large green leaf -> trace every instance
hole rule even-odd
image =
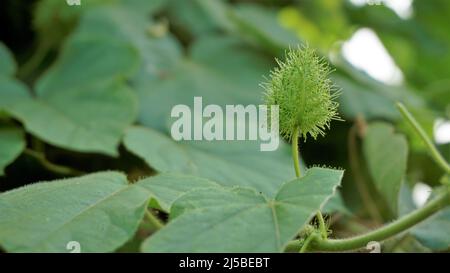
[[[113,251],[133,236],[139,222],[148,204],[148,200],[152,200],[151,204],[164,211],[169,212],[174,201],[185,193],[201,188],[220,187],[217,183],[203,178],[173,173],[166,173],[141,180],[132,185],[128,184],[125,176],[115,172],[103,172],[67,180],[38,183],[5,193],[0,196],[0,209],[2,213],[0,217],[0,243],[7,251],[16,252],[67,252],[66,244],[71,241],[76,241],[80,243],[82,252],[102,252]]]
[[[389,207],[393,213],[397,212],[398,199],[400,190],[406,170],[408,151],[408,145],[405,137],[394,133],[394,128],[388,123],[377,122],[369,125],[364,139],[363,148],[364,154],[368,164],[368,168],[376,188],[385,199]]]
[[[80,152],[97,152],[112,155],[117,155],[117,148],[125,128],[134,121],[137,111],[137,103],[134,94],[125,85],[125,79],[135,72],[138,65],[138,56],[136,50],[126,42],[76,32],[65,45],[61,55],[52,67],[37,82],[35,90],[36,97],[29,96],[26,87],[12,80],[0,78],[0,107],[24,123],[27,130],[50,144]]]
[[[38,82],[35,92],[37,96],[35,98],[25,97],[19,92],[15,91],[15,97],[21,95],[20,99],[9,105],[7,111],[23,122],[28,131],[51,144],[76,151],[85,152],[97,152],[109,155],[117,155],[117,148],[125,128],[133,122],[136,116],[137,104],[134,94],[126,86],[124,80],[136,67],[137,56],[135,51],[127,44],[98,39],[84,36],[76,38],[68,42],[60,58],[48,72]]]
[[[66,245],[73,240],[80,243],[82,252],[107,252],[115,250],[133,236],[148,204],[148,192],[139,186],[129,186],[125,176],[119,173],[111,172],[105,172],[84,176],[84,177],[46,183],[40,183],[20,188],[0,195],[0,245],[6,250],[12,252],[68,252]]]
[[[15,105],[12,111],[13,115],[23,122],[27,130],[42,139],[51,144],[76,151],[85,152],[97,152],[115,156],[117,152],[117,147],[126,127],[134,121],[136,102],[131,91],[119,82],[110,82],[91,86],[84,88],[69,90],[60,93],[56,93],[41,99],[29,99]]]
[[[125,80],[135,72],[138,66],[138,54],[135,48],[127,42],[77,30],[65,45],[61,55],[51,69],[40,78],[36,85],[37,98],[17,105],[14,109],[14,115],[24,123],[27,130],[51,144],[80,152],[96,152],[117,156],[117,148],[125,128],[135,120],[137,109],[137,103],[134,94],[125,86]]]
[[[81,33],[73,37],[65,46],[61,55],[48,72],[41,77],[36,85],[36,93],[41,96],[50,95],[54,93],[62,93],[68,90],[80,88],[91,85],[93,83],[117,79],[125,79],[136,71],[138,63],[138,56],[136,50],[127,43],[123,42],[117,42],[111,39],[102,39],[94,35],[90,36]]]
[[[194,141],[176,142],[164,134],[148,128],[140,127],[133,127],[128,130],[124,139],[124,143],[127,149],[144,159],[151,167],[160,172],[177,172],[191,174],[211,179],[225,186],[241,186],[250,187],[263,192],[270,197],[274,195],[282,182],[291,179],[295,176],[289,149],[286,144],[280,143],[278,150],[271,152],[261,152],[258,142],[252,141]]]
[[[154,92],[158,90],[156,84],[160,81],[176,82],[169,75],[178,65],[182,56],[180,46],[176,40],[170,35],[166,33],[159,37],[154,37],[149,30],[153,26],[148,17],[141,14],[137,14],[128,9],[124,9],[110,6],[99,9],[92,9],[84,15],[77,30],[78,36],[96,37],[103,40],[110,40],[119,43],[126,41],[135,49],[141,62],[138,70],[131,80],[132,87],[138,91],[141,116],[141,121],[143,116],[147,119],[152,121],[152,125],[165,122],[170,115],[170,111],[172,105],[167,105],[164,98],[156,97],[152,97],[146,100],[144,95],[148,92]],[[161,119],[159,115],[152,114],[156,111],[161,112],[161,108],[165,110],[164,114],[169,114]],[[179,93],[176,97],[168,96],[173,100],[181,95]],[[165,94],[163,89],[160,94]]]
[[[237,187],[233,188],[210,188],[191,191],[179,198],[172,206],[171,215],[172,219],[167,226],[146,240],[141,249],[146,252],[281,252],[286,245],[325,203],[334,193],[341,180],[343,172],[329,169],[314,168],[309,170],[303,178],[293,180],[282,185],[276,195],[272,199],[261,193],[250,189]]]
[[[0,176],[4,174],[4,168],[15,160],[21,153],[25,147],[26,143],[25,142],[24,135],[22,130],[11,127],[0,127]]]

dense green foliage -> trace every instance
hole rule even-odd
[[[32,4],[20,4],[31,16],[14,16],[14,0],[8,0],[2,15],[11,31],[27,33],[27,37],[12,33],[2,34],[0,45],[0,252],[69,252],[67,244],[72,241],[80,242],[82,252],[268,252],[297,251],[311,237],[311,250],[320,250],[321,241],[314,237],[321,224],[321,210],[324,215],[327,237],[342,238],[367,232],[417,210],[410,193],[418,181],[433,186],[432,199],[449,193],[450,172],[444,168],[450,158],[450,144],[441,144],[433,151],[396,107],[396,102],[404,103],[431,140],[436,119],[450,119],[450,2],[446,0],[417,0],[413,1],[414,15],[404,20],[385,5],[357,7],[344,0],[227,1],[223,0],[81,0],[82,6],[68,6],[65,1],[39,0]],[[284,60],[286,50],[306,44],[317,51],[321,59],[311,59],[314,71],[301,72],[306,80],[289,81],[292,91],[303,87],[302,97],[281,96],[285,104],[308,100],[309,112],[317,114],[307,128],[317,140],[300,141],[302,177],[296,178],[289,143],[292,131],[284,131],[286,138],[275,152],[260,152],[258,141],[175,141],[170,137],[171,109],[176,104],[192,105],[194,96],[202,96],[204,104],[263,104],[265,91],[260,82],[269,82],[265,87],[286,91],[281,74],[274,71],[270,87],[270,73],[277,66],[276,59]],[[341,52],[341,44],[362,26],[373,29],[403,73],[404,84],[390,85],[375,80],[346,61]],[[450,251],[450,208],[442,202],[433,215],[405,231],[383,239],[382,248],[385,252],[415,252]],[[337,114],[344,120],[332,122],[326,136],[320,136]],[[294,106],[289,110],[302,118],[306,114]],[[292,62],[289,73],[296,74],[299,63]],[[338,109],[334,94],[335,85],[339,88]],[[328,95],[320,98],[310,97],[316,91]],[[323,65],[326,61],[332,66],[332,73]],[[308,58],[298,55],[297,62]]]

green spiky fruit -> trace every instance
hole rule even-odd
[[[340,119],[337,113],[338,104],[335,100],[338,95],[335,87],[328,77],[330,73],[330,69],[327,63],[322,59],[318,57],[314,51],[308,47],[290,49],[286,54],[286,59],[283,63],[277,59],[278,67],[271,71],[268,82],[262,84],[265,90],[265,102],[268,106],[273,105],[279,105],[279,124],[280,134],[290,139],[297,129],[305,140],[308,134],[314,138],[320,135],[324,135],[324,131],[329,128],[331,119],[339,120]]]

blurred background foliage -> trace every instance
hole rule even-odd
[[[203,96],[203,104],[261,104],[262,90],[258,85],[275,65],[274,58],[282,58],[286,49],[304,43],[314,48],[335,68],[331,78],[341,90],[340,112],[346,122],[334,122],[328,136],[300,144],[305,165],[324,165],[345,168],[346,172],[341,192],[344,200],[334,201],[333,210],[339,212],[332,222],[338,235],[354,234],[393,219],[397,214],[397,208],[389,205],[371,172],[370,153],[375,153],[384,143],[375,143],[384,136],[371,136],[373,147],[364,142],[375,122],[382,122],[381,126],[386,134],[405,134],[409,144],[406,176],[398,178],[404,180],[398,210],[403,210],[412,197],[422,196],[428,189],[417,189],[417,185],[435,186],[445,178],[429,157],[421,141],[401,118],[395,107],[396,100],[405,103],[437,144],[444,157],[450,159],[449,131],[450,103],[450,2],[446,0],[394,0],[390,1],[322,0],[81,0],[81,6],[69,6],[64,0],[2,0],[0,4],[1,39],[0,56],[0,87],[19,90],[14,93],[0,92],[0,155],[4,153],[0,168],[5,168],[5,175],[0,178],[0,190],[5,191],[28,183],[108,169],[124,170],[132,179],[158,171],[178,169],[172,166],[159,167],[142,154],[120,144],[126,128],[134,122],[166,134],[170,131],[170,111],[173,104],[192,104],[193,96]],[[437,231],[444,237],[444,241],[426,237],[419,230],[392,240],[384,247],[389,251],[424,251],[448,249],[450,219],[448,212]],[[95,132],[78,132],[72,122],[60,118],[59,112],[91,128]],[[214,155],[223,156],[220,147],[201,147]],[[226,158],[256,169],[266,165],[253,166],[246,161],[250,157],[242,159]]]

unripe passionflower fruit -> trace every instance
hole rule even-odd
[[[271,71],[268,81],[262,84],[265,91],[265,102],[268,106],[275,105],[279,105],[279,122],[280,134],[290,139],[296,130],[299,130],[299,134],[306,140],[308,134],[315,139],[319,135],[324,135],[324,131],[330,127],[330,120],[340,120],[337,111],[339,104],[334,100],[338,97],[338,92],[336,88],[328,77],[331,71],[326,61],[316,55],[315,51],[306,46],[288,50],[284,62],[277,60],[278,67]]]

